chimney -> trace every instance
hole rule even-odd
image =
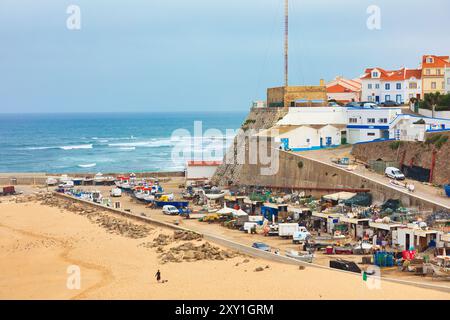
[[[324,79],[320,79],[320,86],[325,86],[325,82]]]

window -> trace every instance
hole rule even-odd
[[[369,123],[375,123],[375,118],[368,118],[367,121]]]
[[[367,136],[375,136],[375,133],[371,132],[369,132],[368,131]]]
[[[430,75],[430,69],[426,69],[425,72],[426,70],[426,75]]]
[[[417,83],[416,82],[412,82],[410,83],[409,84],[409,88],[412,89],[417,89]]]
[[[379,121],[379,123],[387,123],[387,118],[380,118]]]
[[[447,84],[450,85],[450,77],[448,78],[447,79]]]
[[[409,99],[413,98],[414,96],[414,94],[409,94]]]
[[[357,123],[357,118],[349,118],[349,123]]]
[[[390,101],[390,95],[385,95],[385,101]]]
[[[427,63],[433,63],[433,58],[431,57],[429,57],[426,59]]]
[[[387,83],[385,85],[385,90],[390,90],[390,85],[391,84]]]
[[[375,78],[379,77],[378,76],[378,72],[377,71],[373,71],[372,73],[372,77]]]
[[[439,75],[441,74],[441,70],[440,69],[436,69],[436,74]]]
[[[307,137],[306,142],[309,143],[310,141],[309,137],[308,139]]]
[[[401,83],[397,83],[396,85],[396,89],[399,90],[401,90]]]
[[[436,89],[436,82],[432,82],[431,84],[431,88],[434,89]]]
[[[379,84],[375,84],[375,89],[379,89],[380,87],[380,85]]]
[[[368,85],[368,89],[372,89],[372,84],[369,83]]]

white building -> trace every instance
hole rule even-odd
[[[378,103],[383,103],[387,101],[394,101],[400,104],[407,104],[412,97],[420,98],[421,88],[421,69],[409,69],[403,68],[399,70],[387,71],[381,68],[369,68],[365,70],[365,74],[361,77],[362,85],[362,95],[361,99],[367,101],[372,101]]]
[[[450,130],[450,119],[442,119],[406,114],[399,114],[389,125],[389,138],[392,139],[406,141],[425,141],[425,132],[431,132],[445,130]]]
[[[361,108],[351,107],[347,109],[347,142],[351,144],[372,141],[378,139],[389,139],[390,137],[389,131],[391,122],[403,111],[399,108]]]
[[[189,184],[195,181],[201,181],[205,182],[210,180],[214,174],[216,170],[223,162],[217,161],[188,161],[186,167],[186,171],[185,175],[187,184]]]
[[[295,151],[311,150],[338,146],[346,135],[347,111],[345,107],[291,107],[285,117],[284,117],[273,127],[257,134],[257,136],[273,138],[275,142],[280,142],[283,149]]]

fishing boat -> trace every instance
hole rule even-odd
[[[49,186],[55,186],[58,182],[58,180],[56,178],[50,177],[46,179],[46,184]]]
[[[292,250],[286,250],[285,256],[301,261],[305,262],[312,263],[314,255],[309,253],[302,253],[298,251],[294,250],[290,249]]]
[[[97,184],[103,184],[105,180],[105,179],[102,173],[101,172],[97,172],[99,173],[95,174],[94,179],[94,183]]]

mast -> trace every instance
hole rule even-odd
[[[288,20],[288,16],[289,12],[288,7],[288,0],[285,0],[285,6],[284,10],[285,15],[284,34],[284,86],[287,87],[288,85],[288,26],[289,28]]]

